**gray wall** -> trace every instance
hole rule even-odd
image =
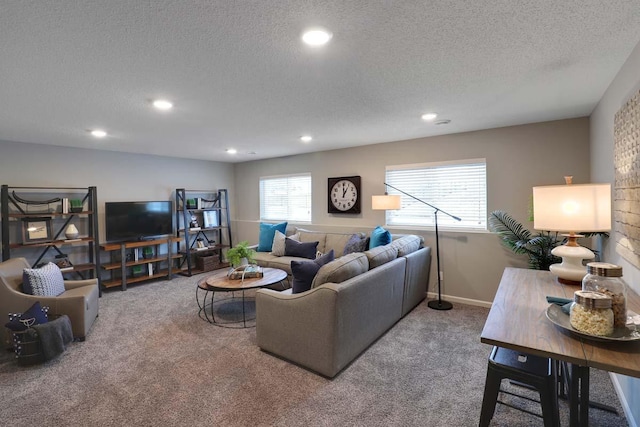
[[[57,147],[35,144],[29,144],[0,141],[0,183],[12,186],[71,187],[82,187],[97,186],[100,240],[104,242],[104,203],[110,201],[154,200],[175,200],[175,188],[181,188],[200,190],[213,190],[226,187],[233,195],[233,165],[227,163],[171,158],[149,155],[121,153],[98,150]]]
[[[640,88],[640,76],[637,72],[640,68],[640,42],[636,47],[607,90],[597,107],[592,114],[590,119],[591,137],[591,158],[592,182],[609,182],[614,185],[613,137],[614,115]],[[623,395],[623,403],[627,405],[631,426],[640,426],[640,379],[627,377],[615,374],[614,379]],[[622,266],[625,281],[635,292],[640,293],[640,270],[629,263],[615,252],[615,242],[611,239],[604,244],[605,260]]]
[[[487,158],[488,212],[499,209],[507,211],[531,230],[533,224],[527,221],[529,204],[533,185],[564,184],[563,175],[573,175],[575,183],[589,182],[589,123],[587,118],[581,118],[403,141],[237,164],[235,170],[235,185],[239,190],[236,200],[236,239],[257,242],[259,225],[259,177],[309,171],[312,175],[313,196],[312,224],[302,224],[306,228],[347,232],[354,230],[369,231],[377,225],[384,224],[384,211],[372,211],[370,202],[372,194],[384,194],[385,166],[475,158]],[[498,237],[489,233],[454,232],[440,229],[441,268],[444,272],[443,292],[451,301],[492,302],[503,271],[506,266],[526,267],[526,258],[513,256],[501,246]],[[327,213],[327,177],[360,175],[362,179],[363,202],[361,215],[339,215]],[[392,229],[394,233],[413,233],[423,235],[428,245],[436,248],[433,229]],[[430,291],[437,292],[434,259]]]

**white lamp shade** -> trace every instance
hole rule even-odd
[[[372,210],[397,210],[401,208],[401,195],[373,195],[372,198]]]
[[[611,230],[611,184],[570,184],[568,185],[542,186],[533,188],[534,228],[538,230],[569,232],[594,232]]]

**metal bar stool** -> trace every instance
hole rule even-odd
[[[509,379],[523,384],[539,392],[543,418],[545,427],[559,427],[558,390],[556,364],[552,359],[526,354],[509,349],[494,347],[488,361],[487,374],[479,426],[487,427],[492,420],[497,402],[514,407],[498,400],[498,395],[500,391],[520,397],[524,397],[499,389],[503,379]],[[541,415],[520,408],[516,408],[537,416]]]

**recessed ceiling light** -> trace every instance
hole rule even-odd
[[[448,119],[442,119],[444,120],[440,120],[436,122],[435,121],[435,125],[446,125],[450,123],[452,121]]]
[[[430,121],[434,120],[437,116],[437,114],[435,113],[426,113],[421,116],[422,120],[426,121]]]
[[[322,28],[314,28],[308,30],[304,32],[302,36],[302,40],[308,45],[316,47],[324,45],[330,41],[332,37],[332,33]]]
[[[100,129],[90,130],[91,135],[97,138],[103,138],[107,136],[107,132],[103,130]]]
[[[311,141],[312,141],[313,138],[311,136],[307,135],[304,135],[300,137],[300,139],[301,141],[307,143]]]
[[[237,152],[237,150],[233,148],[230,148],[226,149],[226,151],[228,154],[236,154]]]
[[[156,109],[160,110],[165,111],[169,110],[173,108],[173,103],[167,100],[162,99],[158,99],[153,101],[153,105]]]

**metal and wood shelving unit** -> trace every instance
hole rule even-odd
[[[87,279],[99,277],[100,266],[98,229],[97,194],[96,187],[71,188],[55,187],[13,187],[3,184],[0,191],[0,207],[2,223],[2,261],[8,260],[13,257],[20,256],[27,258],[34,267],[44,262],[55,261],[50,255],[68,256],[67,260],[70,266],[61,269],[67,278]],[[64,232],[72,222],[80,232],[77,238],[67,239]],[[67,203],[70,199],[79,200],[80,204],[77,208],[69,209]]]
[[[175,253],[172,249],[175,243],[179,242],[178,237],[168,236],[169,237],[148,240],[101,244],[101,250],[110,252],[111,262],[103,264],[102,268],[110,273],[110,279],[102,281],[102,285],[107,288],[120,287],[123,291],[127,289],[127,285],[160,278],[172,279],[174,263],[181,258],[180,254]],[[154,247],[152,254],[145,259],[141,249]],[[167,253],[160,255],[160,247],[167,246]],[[136,267],[141,267],[141,273],[135,274]],[[138,252],[138,256],[132,255]]]
[[[226,189],[222,189],[215,191],[188,190],[181,188],[176,190],[176,236],[179,240],[178,251],[181,256],[179,265],[182,274],[189,276],[225,266],[223,250],[232,246],[232,240],[230,222],[228,193]],[[207,217],[215,219],[206,221]]]

